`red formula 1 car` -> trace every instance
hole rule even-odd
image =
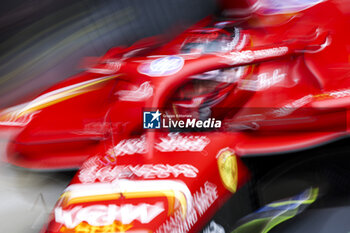
[[[350,105],[349,44],[348,19],[335,2],[318,0],[279,2],[264,0],[253,3],[232,4],[223,12],[230,15],[232,19],[207,18],[166,44],[154,38],[141,41],[128,48],[113,48],[96,64],[80,74],[56,85],[31,101],[2,111],[0,116],[2,128],[17,128],[21,131],[8,143],[8,162],[21,167],[40,170],[58,170],[80,168],[77,174],[60,198],[47,225],[42,232],[52,233],[111,232],[232,232],[241,232],[232,219],[227,219],[230,213],[225,206],[236,207],[227,203],[250,183],[246,184],[255,168],[241,161],[246,157],[277,154],[305,150],[349,135],[347,121],[347,110]],[[292,203],[312,203],[317,195],[317,189],[311,188],[288,201],[288,209]],[[265,212],[282,205],[272,204],[259,212]],[[274,226],[269,222],[261,232],[266,232]]]

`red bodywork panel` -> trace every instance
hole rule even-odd
[[[0,112],[1,127],[11,127],[20,129],[20,133],[9,142],[7,159],[11,164],[32,169],[49,170],[81,168],[57,204],[48,226],[42,232],[166,232],[178,228],[179,232],[198,232],[227,199],[249,179],[249,173],[240,160],[240,156],[281,153],[313,147],[348,135],[347,112],[350,104],[349,45],[348,18],[330,1],[319,1],[310,7],[279,14],[266,8],[256,9],[250,8],[249,15],[237,20],[213,22],[210,18],[189,29],[170,42],[159,45],[159,40],[154,38],[137,43],[129,48],[113,48],[93,66],[82,73],[56,85],[30,102]],[[238,67],[239,75],[217,94],[221,99],[212,106],[211,115],[222,121],[222,127],[214,132],[186,132],[178,133],[143,129],[143,109],[165,109],[173,105],[174,97],[184,93],[191,77],[216,70],[225,71]],[[215,49],[201,46],[217,40],[226,42]],[[195,105],[196,101],[186,100],[175,106]]]

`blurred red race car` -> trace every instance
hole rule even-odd
[[[56,85],[33,100],[2,111],[0,117],[2,128],[17,128],[21,131],[9,142],[7,159],[14,165],[31,169],[46,170],[80,169],[57,203],[48,225],[44,227],[43,232],[158,232],[228,232],[237,229],[231,220],[221,221],[225,213],[218,211],[228,205],[227,201],[250,179],[250,171],[242,161],[246,157],[277,154],[308,149],[349,135],[347,113],[350,102],[349,55],[349,22],[346,14],[338,10],[338,3],[332,1],[306,0],[281,1],[263,0],[255,2],[223,2],[225,19],[214,17],[206,18],[168,43],[154,38],[141,41],[128,48],[113,48],[95,64],[82,73]],[[309,189],[287,203],[312,203],[317,195],[316,189]],[[260,211],[271,211],[271,206]],[[215,214],[216,218],[208,223]]]

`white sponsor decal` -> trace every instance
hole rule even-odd
[[[274,57],[285,55],[288,51],[288,47],[283,46],[283,47],[270,48],[252,51],[253,50],[248,50],[237,52],[232,52],[227,55],[221,55],[225,58],[230,60],[227,64],[232,65],[240,63],[249,63],[255,60],[260,59]]]
[[[129,224],[135,220],[137,220],[142,223],[148,223],[150,222],[161,213],[164,211],[164,206],[162,202],[158,202],[152,205],[150,204],[142,203],[137,205],[129,204],[125,204],[120,206],[111,204],[109,205],[94,205],[86,207],[81,206],[77,206],[72,209],[67,210],[63,210],[60,206],[55,209],[55,222],[63,224],[68,228],[73,228],[83,222],[87,222],[90,226],[104,226],[113,224],[115,220],[119,221],[123,224]]]
[[[261,0],[259,1],[258,2],[258,7],[261,8],[263,14],[270,15],[281,14],[279,15],[286,14],[291,14],[293,13],[302,11],[309,8],[322,2],[324,2],[324,0],[286,0],[282,1],[270,0]]]
[[[125,53],[123,56],[123,60],[129,58],[136,56],[137,54],[138,53],[146,48],[137,48],[139,49],[135,49]]]
[[[101,159],[97,156],[93,156],[89,158],[83,163],[83,166],[82,164],[81,169],[84,169],[96,166],[101,165],[100,160]]]
[[[211,80],[224,83],[234,83],[241,78],[244,73],[245,67],[243,66],[239,66],[241,67],[236,67],[225,70],[214,70],[203,73],[199,75],[194,75],[189,77],[190,79],[201,80]]]
[[[231,130],[257,130],[261,127],[260,126],[257,122],[252,121],[250,122],[237,123],[235,122],[228,122],[226,123],[226,127]]]
[[[167,56],[165,57],[159,58],[149,63],[147,63],[140,65],[138,69],[140,73],[145,74],[149,76],[165,76],[174,74],[178,72],[183,67],[184,63],[184,61],[182,57],[176,56]]]
[[[162,152],[181,151],[203,151],[204,148],[210,143],[210,139],[205,136],[183,136],[177,133],[169,133],[167,138],[160,138],[160,142],[155,144],[155,148],[160,151]]]
[[[311,102],[313,98],[313,96],[311,95],[307,95],[299,99],[295,100],[291,103],[287,104],[283,107],[273,111],[272,114],[278,117],[281,117],[289,115],[297,109]]]
[[[234,35],[235,35],[233,39],[228,43],[224,46],[221,46],[221,50],[224,51],[230,51],[235,48],[239,40],[240,36],[240,32],[239,28],[235,27],[234,30],[235,31]]]
[[[193,205],[193,198],[190,191],[185,183],[179,180],[134,180],[118,179],[113,182],[109,183],[76,184],[71,185],[67,187],[63,195],[68,204],[70,200],[77,198],[88,197],[93,197],[101,195],[107,195],[114,194],[119,195],[123,193],[134,194],[136,195],[144,193],[155,192],[166,195],[166,193],[170,193],[186,208],[180,208],[183,214],[189,214],[189,210],[191,210]]]
[[[93,134],[91,135],[101,135],[101,136],[106,133],[118,133],[129,123],[125,122],[116,122],[104,121],[102,122],[92,122],[84,124],[84,128],[82,130],[72,131],[76,134],[81,135]]]
[[[205,213],[218,197],[217,188],[218,187],[214,184],[207,181],[206,183],[205,181],[204,187],[201,187],[193,196],[194,207],[199,215],[200,216],[201,216]]]
[[[185,151],[202,151],[210,143],[210,139],[205,136],[183,136],[178,133],[170,133],[165,137],[160,137],[160,142],[156,142],[154,146],[157,150],[162,152]],[[120,156],[138,154],[145,154],[148,152],[148,148],[146,144],[146,137],[147,136],[143,135],[139,138],[135,138],[122,140],[115,146],[107,151],[107,155],[100,161],[105,165],[110,165],[115,164],[117,156]]]
[[[262,73],[258,75],[256,80],[243,80],[242,84],[239,89],[255,91],[260,91],[265,90],[281,82],[285,79],[286,75],[286,73],[282,73],[280,69],[277,69],[273,71],[272,75],[269,73]]]
[[[97,166],[91,166],[80,171],[78,177],[82,183],[92,183],[96,181],[105,182],[111,182],[118,179],[122,179],[129,178],[133,176],[139,177],[147,179],[160,178],[167,178],[171,176],[176,177],[183,175],[184,177],[193,178],[197,177],[198,169],[191,165],[187,164],[178,164],[174,165],[164,164],[144,164],[142,165],[136,165],[134,166],[130,165],[122,166],[118,166],[110,167],[112,166],[107,166],[100,168]]]
[[[217,199],[218,199],[217,186],[207,181],[202,188],[193,195],[193,208],[189,210],[189,214],[184,219],[180,211],[176,211],[174,215],[172,216],[164,223],[157,229],[156,233],[166,233],[170,232],[185,233],[189,231],[198,220],[198,218],[202,216]]]
[[[183,151],[202,151],[210,143],[210,139],[205,136],[183,136],[178,133],[170,133],[165,137],[161,137],[158,142],[154,145],[156,149],[162,152]],[[113,162],[117,156],[131,155],[136,154],[144,154],[148,152],[146,142],[146,137],[147,136],[143,135],[139,138],[135,138],[122,140],[115,146],[107,151],[107,155],[104,157],[107,164],[113,164]]]
[[[249,37],[245,34],[243,34],[242,38],[239,42],[235,49],[238,51],[242,50],[247,44],[248,38]]]
[[[114,157],[119,156],[127,155],[131,155],[136,153],[141,154],[143,154],[147,152],[146,140],[146,136],[144,135],[143,135],[139,138],[135,138],[122,140],[114,147],[107,151],[107,154]]]
[[[225,231],[223,227],[215,222],[216,221],[211,221],[209,226],[203,230],[203,233],[225,233]]]
[[[326,99],[330,97],[335,98],[342,98],[349,97],[350,95],[350,90],[348,89],[344,89],[342,90],[335,90],[331,92],[326,92],[314,95],[312,96],[317,100],[322,99],[320,100]]]
[[[92,73],[105,74],[111,74],[117,72],[120,68],[122,63],[119,61],[107,61],[105,67],[103,68],[89,68],[88,71]]]
[[[5,121],[1,121],[0,119],[0,126],[13,126],[15,127],[20,126],[24,126],[28,125],[36,114],[40,112],[41,111],[38,111],[36,112],[24,115],[22,117],[18,118],[19,117],[14,114],[10,115],[9,116]]]
[[[340,91],[331,92],[328,94],[332,97],[336,98],[340,98],[349,97],[350,95],[350,90],[342,90]]]
[[[129,101],[134,102],[147,100],[148,98],[152,96],[154,91],[152,85],[151,87],[150,82],[143,82],[138,88],[134,90],[122,90],[117,92],[118,96],[119,94],[119,99],[123,101]]]

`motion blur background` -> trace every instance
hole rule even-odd
[[[180,32],[186,28],[204,17],[217,11],[218,7],[215,0],[33,0],[2,0],[0,6],[0,109],[17,104],[33,97],[54,84],[72,75],[78,73],[84,58],[101,56],[111,47],[123,45],[127,46],[142,38],[148,37],[166,32],[170,36]],[[4,162],[6,140],[10,135],[0,135],[0,182],[0,232],[15,233],[37,233],[45,222],[57,199],[73,176],[75,172],[32,172],[14,167]],[[350,232],[350,223],[347,219],[350,213],[350,194],[343,201],[338,197],[326,200],[327,206],[319,204],[320,208],[315,208],[307,211],[294,220],[290,221],[271,232]],[[292,175],[278,181],[281,185],[276,185],[277,181],[262,183],[260,188],[264,190],[264,186],[283,187],[285,179],[300,185],[300,180],[295,177],[293,173],[287,173]],[[350,190],[350,168],[341,170],[338,166],[330,169],[345,173],[340,183],[344,189]],[[271,164],[266,157],[256,164]],[[350,12],[350,4],[342,4],[349,9],[340,9],[346,12]],[[329,207],[335,200],[340,200],[336,207]],[[271,167],[266,167],[262,174],[271,169]],[[337,144],[338,151],[343,145]],[[324,158],[324,163],[330,162]],[[340,2],[349,0],[336,0]]]
[[[101,56],[111,47],[121,45],[129,45],[142,38],[151,36],[165,32],[176,33],[216,10],[215,0],[113,0],[62,0],[58,1],[52,0],[7,0],[1,1],[0,20],[0,108],[12,105],[37,94],[47,87],[78,72],[79,63],[83,57]]]
[[[78,72],[83,57],[96,57],[101,56],[111,47],[123,45],[127,46],[140,39],[165,32],[170,33],[177,33],[216,10],[216,0],[76,0],[3,0],[0,5],[0,109],[19,103],[33,97],[52,85]],[[17,233],[37,233],[45,222],[57,199],[74,174],[74,172],[58,173],[37,173],[19,169],[2,162],[0,168],[0,232]],[[7,135],[1,135],[0,155],[3,159]]]

